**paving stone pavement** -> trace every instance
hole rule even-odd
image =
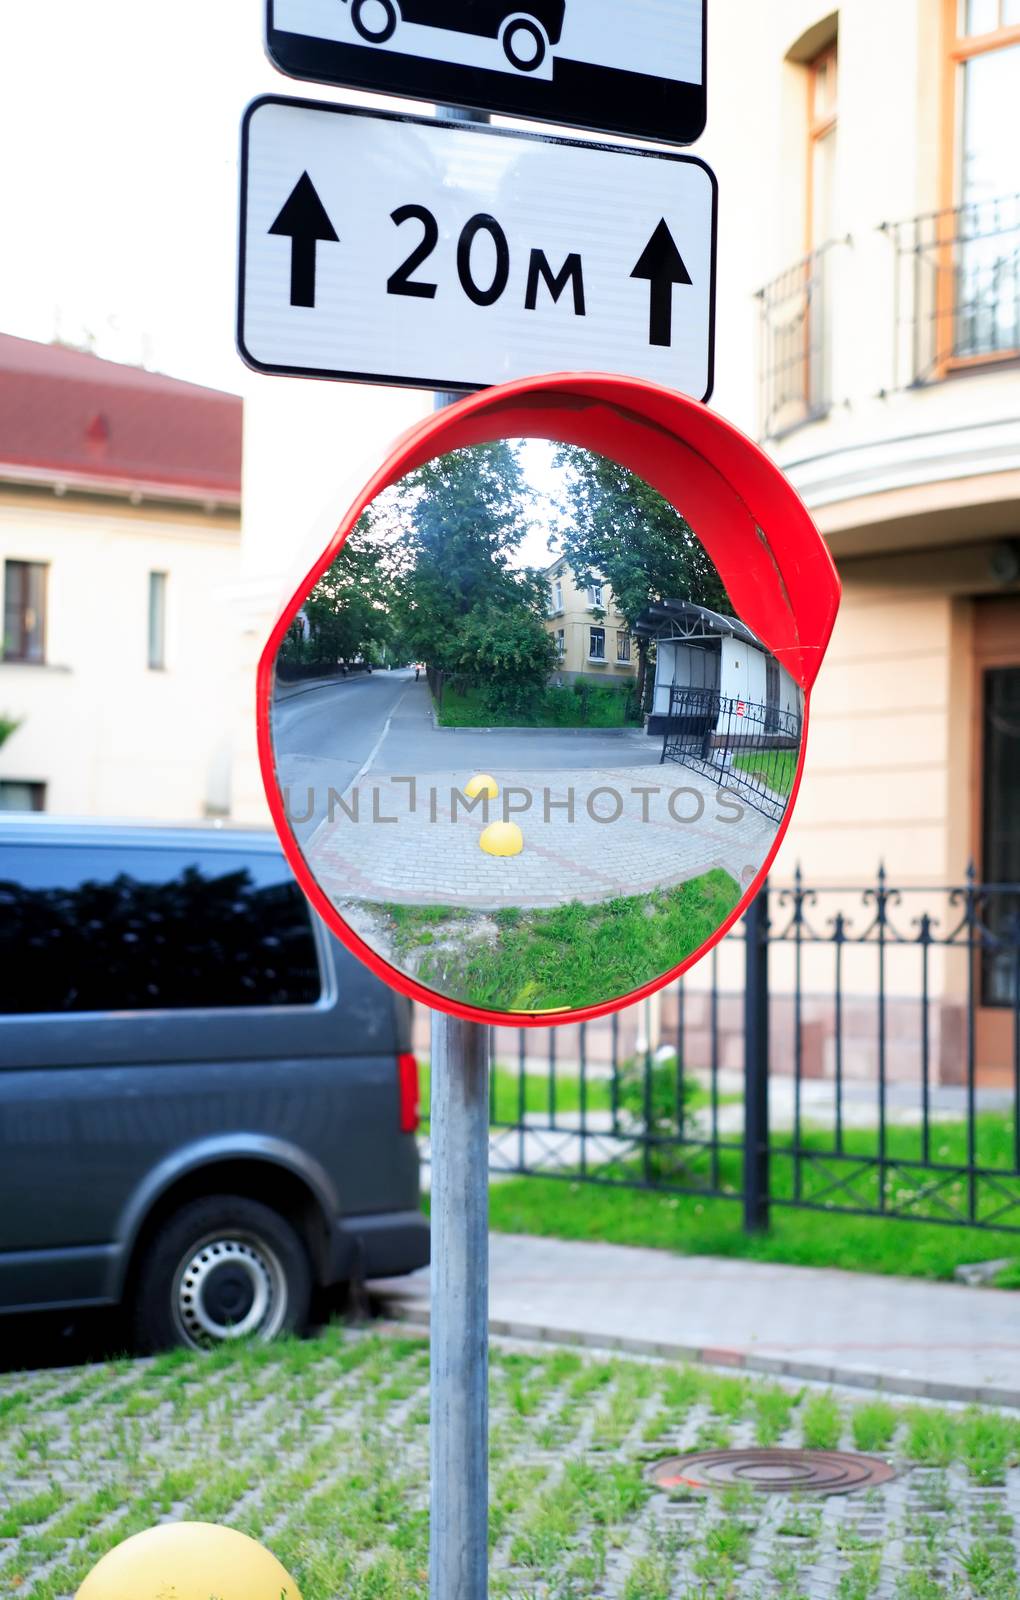
[[[921,1280],[692,1256],[605,1244],[494,1234],[490,1242],[490,1317],[494,1331],[563,1341],[580,1340],[602,1347],[724,1363],[730,1366],[938,1398],[1020,1407],[1020,1297],[1011,1293]],[[392,1314],[420,1322],[428,1316],[428,1269],[373,1285]]]
[[[696,773],[654,765],[584,770],[557,767],[490,771],[500,788],[499,798],[471,810],[462,792],[473,772],[448,770],[408,775],[371,771],[342,796],[306,846],[306,857],[316,878],[334,903],[360,900],[477,909],[554,907],[573,900],[588,904],[673,886],[716,868],[726,870],[742,889],[754,878],[775,838],[776,825]],[[478,845],[487,822],[508,816],[521,826],[525,849],[513,858],[490,857]]]

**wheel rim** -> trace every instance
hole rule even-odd
[[[263,1240],[241,1232],[210,1235],[189,1250],[175,1275],[172,1292],[172,1308],[176,1330],[186,1344],[199,1349],[246,1337],[268,1340],[280,1330],[287,1311],[287,1282],[279,1258]]]
[[[383,43],[395,32],[397,18],[390,0],[356,0],[352,14],[355,27],[360,34],[371,42]]]
[[[536,24],[523,20],[513,20],[507,25],[503,40],[504,51],[511,63],[520,71],[528,72],[536,70],[543,62],[546,51],[545,39]]]

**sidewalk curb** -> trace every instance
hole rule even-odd
[[[631,1337],[592,1334],[490,1318],[489,1335],[557,1345],[564,1345],[718,1367],[864,1389],[915,1398],[1020,1410],[1020,1389],[1005,1389],[997,1386],[956,1384],[935,1380],[925,1380],[883,1371],[841,1367],[776,1357],[758,1356],[734,1349],[709,1347],[701,1348]],[[430,1320],[428,1309],[387,1303],[385,1315],[389,1321],[429,1328]]]

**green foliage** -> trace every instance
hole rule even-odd
[[[287,632],[278,655],[282,666],[334,665],[361,657],[372,663],[379,660],[392,631],[387,608],[392,599],[392,575],[389,569],[386,549],[374,537],[370,513],[358,522],[339,554],[313,588],[302,608],[302,614]]]
[[[6,741],[17,729],[21,724],[21,719],[14,718],[4,715],[0,715],[0,746],[2,746]]]
[[[529,710],[534,700],[542,696],[556,659],[555,647],[537,612],[516,600],[511,604],[492,603],[473,609],[461,622],[456,670],[480,684],[482,705],[486,715],[527,721]]]
[[[502,726],[619,728],[638,721],[632,690],[628,686],[617,684],[582,684],[581,679],[569,686],[550,685],[539,691],[534,690],[524,704],[511,698],[510,709],[494,709],[494,699],[502,707],[505,697],[487,692],[485,685],[458,679],[444,684],[441,701],[437,708],[437,721],[444,727]]]
[[[670,598],[686,599],[725,612],[732,610],[719,574],[693,530],[677,510],[643,479],[617,463],[588,450],[565,445],[557,452],[556,463],[570,470],[567,510],[571,515],[561,534],[562,549],[579,585],[604,579],[610,586],[618,610],[631,628],[649,602]],[[648,652],[647,643],[639,637],[637,693],[643,704]]]

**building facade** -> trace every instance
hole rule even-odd
[[[1020,79],[1020,11],[1008,0],[852,0],[836,9],[820,0],[710,0],[709,123],[701,148],[719,174],[721,201],[716,407],[764,443],[804,497],[837,562],[844,599],[828,657],[812,698],[805,781],[773,881],[788,883],[798,862],[808,883],[868,884],[882,861],[892,883],[914,887],[962,884],[970,861],[984,883],[1020,883],[1020,156],[1016,134]],[[1008,1074],[1015,1030],[1008,982],[991,964],[953,955],[936,964],[932,1050],[944,1080],[960,1069],[968,986],[974,984],[977,1064],[989,1083]],[[831,1072],[831,1019],[819,1013],[819,1065]],[[861,1043],[860,1071],[874,1070],[874,1046]],[[862,996],[876,982],[861,966]],[[818,967],[819,991],[832,980]]]
[[[189,819],[229,813],[235,627],[230,610],[240,562],[241,399],[96,358],[86,353],[0,335],[0,602],[4,611],[0,669],[0,808],[87,815]]]
[[[616,607],[609,584],[601,582],[584,585],[578,583],[566,558],[560,557],[547,568],[545,574],[549,591],[546,627],[556,646],[558,662],[554,680],[563,684],[580,678],[605,682],[627,682],[636,677],[636,647],[629,628]]]

